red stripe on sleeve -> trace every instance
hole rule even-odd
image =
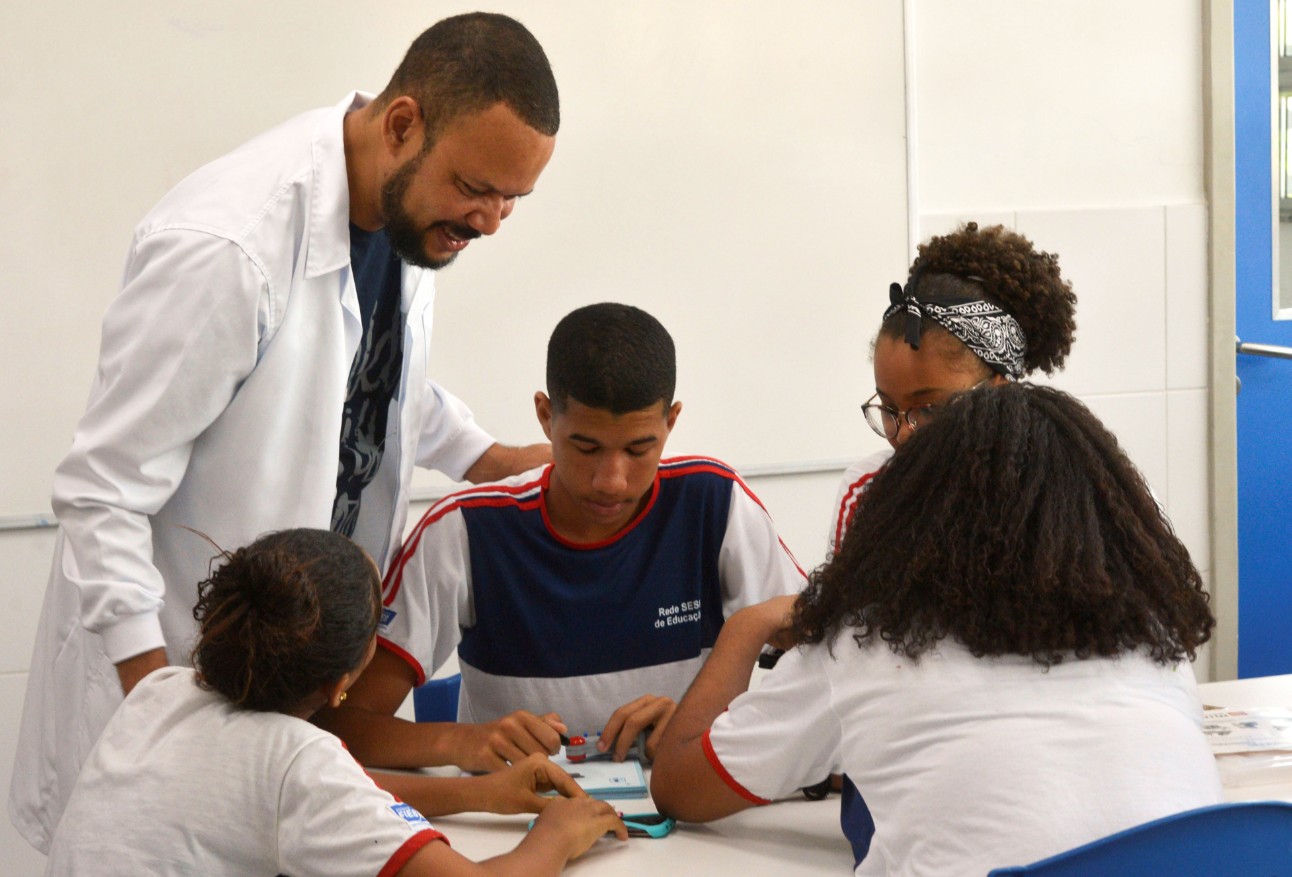
[[[723,781],[727,785],[742,798],[756,805],[769,805],[772,801],[755,795],[735,780],[722,764],[713,748],[710,738],[711,729],[704,731],[701,742],[704,753],[711,766]]]
[[[518,501],[514,498],[533,490],[543,484],[549,465],[539,480],[513,486],[491,485],[470,488],[447,496],[428,509],[419,520],[393,560],[383,579],[383,605],[390,605],[401,586],[403,569],[416,552],[417,546],[425,529],[455,509],[477,505],[504,506]]]
[[[414,669],[417,681],[415,686],[419,687],[427,682],[421,663],[409,653],[396,644],[378,636],[377,641],[378,645],[405,661]]]
[[[865,474],[850,486],[846,492],[839,508],[834,537],[834,547],[836,551],[840,548],[844,534],[850,525],[855,512],[857,503],[866,485],[875,475],[878,470]]]
[[[713,458],[698,456],[683,456],[662,460],[659,474],[659,478],[672,478],[700,472],[710,473],[729,479],[739,486],[743,491],[770,519],[770,515],[760,499],[734,469],[722,462]],[[778,535],[778,541],[782,550],[791,561],[800,575],[806,578],[806,574],[788,547]]]
[[[448,840],[439,832],[433,829],[424,829],[411,837],[396,851],[382,868],[377,877],[394,877],[414,854],[427,844],[433,841],[441,841],[448,844]]]
[[[770,515],[762,502],[747,484],[737,475],[732,479],[757,506],[767,515],[770,521]],[[781,537],[777,533],[777,539],[782,550],[791,561],[794,566],[801,576],[806,579],[807,575],[790,550]]]

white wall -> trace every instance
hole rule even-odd
[[[1112,426],[1160,495],[1200,567],[1207,570],[1205,208],[1202,195],[1201,14],[1196,5],[1172,0],[978,0],[909,0],[914,11],[917,219],[922,237],[946,230],[959,218],[1005,222],[1057,253],[1079,296],[1078,337],[1070,367],[1055,383],[1083,396]],[[749,251],[768,266],[793,265],[799,280],[785,289],[784,308],[766,319],[720,327],[721,301],[698,308],[703,322],[690,325],[684,312],[664,316],[679,337],[688,416],[726,417],[722,387],[687,384],[687,352],[713,331],[741,332],[757,343],[786,325],[799,333],[803,317],[846,322],[857,342],[855,364],[843,373],[824,372],[816,406],[838,406],[827,418],[836,438],[859,455],[876,444],[857,411],[871,381],[865,350],[885,304],[887,282],[901,278],[905,253],[860,266],[843,250],[804,250],[825,228],[892,229],[900,241],[907,223],[901,210],[871,202],[864,188],[833,199],[822,184],[812,213],[769,209],[742,218],[742,223],[767,224],[780,246]],[[53,541],[50,531],[0,533],[0,699],[0,786],[6,788],[35,623]],[[85,241],[101,280],[68,302],[22,299],[22,312],[5,311],[0,332],[36,332],[57,339],[67,319],[97,321],[110,294],[128,229],[159,192],[126,191],[95,209],[116,211],[120,232],[114,241]],[[616,211],[617,180],[580,181],[575,149],[551,168],[551,180],[605,193],[597,221],[612,224],[630,257],[659,251],[642,215],[658,209],[678,224],[702,214],[689,264],[703,265],[705,243],[724,244],[721,205],[693,205],[686,194],[625,216]],[[821,560],[834,476],[755,479],[753,483],[804,564]],[[88,388],[94,353],[78,351],[33,366],[23,379],[41,383],[25,402],[62,408],[69,430]],[[593,7],[582,7],[586,23],[560,34],[561,56],[548,44],[563,82],[634,62],[641,77],[652,71],[632,57],[632,31],[620,35],[629,57],[597,54]],[[133,121],[96,116],[92,101],[51,105],[45,125],[63,117],[80,144],[72,159],[94,166],[97,138],[130,139]],[[466,270],[446,279],[438,317],[442,339],[450,328],[472,338],[481,319],[497,320],[502,307],[452,295],[452,283],[473,279]],[[217,95],[213,102],[193,98],[165,126],[220,132],[222,119],[240,115],[243,96]],[[847,82],[850,120],[891,113],[901,83]],[[882,160],[845,143],[825,143],[816,176],[827,183],[832,165],[876,165],[901,179],[901,157],[888,150]],[[892,51],[892,34],[849,24],[820,51],[871,56]],[[21,490],[44,503],[50,469],[66,444],[65,436],[21,468]],[[7,875],[37,875],[40,863],[4,822],[0,826],[0,857]],[[845,298],[814,299],[823,260],[841,260],[857,270]],[[782,408],[789,388],[772,386],[763,398],[739,400],[779,430],[795,427]],[[347,8],[338,12],[365,41],[403,47],[409,33],[373,33],[367,15]],[[676,274],[696,295],[740,296],[724,276]],[[751,11],[783,15],[784,4],[758,0],[723,21],[736,45]],[[526,415],[501,402],[499,434],[532,439]],[[742,167],[739,183],[756,191],[783,170],[772,161]],[[810,338],[779,349],[810,364],[832,362]],[[765,64],[778,75],[795,76],[806,55],[767,54]],[[590,122],[608,137],[629,119],[601,105]],[[304,84],[287,77],[279,86],[298,107],[320,103]],[[526,252],[540,230],[517,227],[496,242]],[[584,274],[587,293],[614,290],[613,261],[597,264],[604,287]],[[114,53],[145,51],[142,45],[106,47],[94,64],[107,77]],[[354,80],[344,58],[324,90],[328,95]],[[63,14],[89,30],[106,25],[86,19],[86,8],[64,3]],[[582,257],[578,240],[556,241],[576,273]],[[0,438],[1,458],[12,459],[14,437],[8,426]],[[274,119],[225,133],[228,146]],[[217,58],[165,58],[165,65],[217,63]],[[151,82],[135,82],[143,113]],[[695,444],[679,433],[678,450],[707,450]],[[140,149],[140,161],[165,160],[165,154]],[[527,400],[534,387],[530,378],[512,400]],[[567,104],[567,126],[585,125]],[[4,67],[5,81],[24,82],[18,71]],[[700,125],[707,107],[686,105]],[[737,465],[773,461],[732,456]],[[737,159],[751,145],[741,141],[731,151]],[[72,187],[49,200],[76,198]],[[78,65],[73,89],[86,84]],[[10,285],[5,300],[21,295]],[[685,8],[709,9],[702,0]]]
[[[912,0],[915,16],[918,213],[921,236],[938,234],[963,219],[1002,223],[1030,237],[1039,247],[1059,254],[1061,267],[1077,292],[1077,338],[1067,368],[1051,382],[1082,397],[1113,431],[1154,488],[1205,579],[1209,579],[1207,209],[1203,195],[1202,8],[1175,0],[1055,0],[1042,4],[1019,0],[964,4],[948,0]],[[1195,665],[1200,678],[1210,678],[1206,657]]]

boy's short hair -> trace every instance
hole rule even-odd
[[[599,303],[577,309],[562,319],[554,329],[548,344],[546,378],[547,388],[554,410],[563,411],[569,398],[590,407],[607,410],[616,415],[642,410],[662,401],[665,409],[672,405],[676,378],[676,359],[673,339],[659,321],[639,308],[618,303]]]

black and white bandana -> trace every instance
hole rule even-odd
[[[894,282],[890,287],[890,305],[882,315],[885,321],[898,312],[907,313],[905,339],[912,348],[918,349],[922,332],[922,318],[927,316],[967,346],[994,371],[1012,380],[1022,379],[1024,372],[1023,361],[1027,350],[1025,333],[1013,317],[995,305],[979,299],[945,299],[939,303],[918,301],[909,290],[913,284],[903,285]]]

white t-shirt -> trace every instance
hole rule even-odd
[[[851,465],[845,472],[838,489],[830,526],[828,544],[830,555],[834,554],[842,543],[843,537],[851,523],[859,499],[878,470],[893,454],[893,448],[884,448],[870,454]]]
[[[869,854],[856,869],[856,875],[968,875],[1035,861],[1142,822],[1223,800],[1217,769],[1201,730],[1201,710],[1191,666],[1162,667],[1137,652],[1114,659],[1070,660],[1046,670],[1025,657],[975,658],[960,645],[945,640],[915,663],[881,645],[862,649],[846,634],[834,643],[834,658],[823,645],[789,651],[757,689],[738,697],[705,735],[705,751],[718,773],[745,799],[765,804],[833,772],[845,772],[855,782],[877,825]]]
[[[415,810],[376,786],[336,737],[294,716],[238,709],[220,695],[197,688],[192,669],[171,667],[153,672],[136,686],[107,726],[81,772],[52,843],[46,874],[136,877],[143,875],[394,875],[422,845],[444,838]]]

